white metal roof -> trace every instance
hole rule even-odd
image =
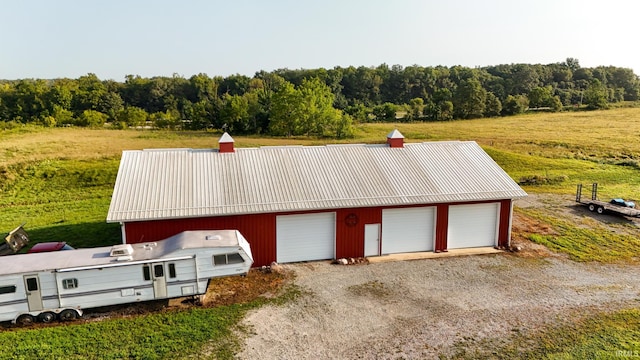
[[[133,252],[129,261],[118,262],[115,258],[110,256],[111,246],[60,251],[2,256],[0,270],[0,275],[51,270],[60,270],[84,267],[111,266],[126,265],[132,262],[156,259],[163,259],[172,258],[172,254],[182,249],[200,248],[237,247],[242,241],[246,241],[242,235],[236,230],[210,230],[206,231],[186,231],[160,241],[149,243],[132,244]]]
[[[215,149],[165,149],[124,151],[122,157],[107,218],[107,222],[122,222],[161,219],[341,208],[421,204],[522,198],[527,195],[488,155],[477,143],[469,141],[406,143],[403,148],[392,148],[386,145],[345,145],[236,148],[235,153],[220,153]]]

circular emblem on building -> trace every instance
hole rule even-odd
[[[351,213],[345,217],[345,224],[350,227],[357,225],[359,220],[357,215],[355,213]]]

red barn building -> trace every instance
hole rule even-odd
[[[256,266],[277,262],[291,262],[424,251],[446,251],[450,249],[509,245],[513,200],[527,195],[474,141],[405,143],[402,134],[395,130],[388,135],[387,144],[361,144],[314,146],[285,146],[235,149],[233,139],[226,133],[219,139],[219,149],[161,149],[124,151],[106,221],[121,223],[124,243],[134,243],[160,240],[185,230],[238,229],[251,244]]]

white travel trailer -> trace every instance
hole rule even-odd
[[[68,321],[82,315],[82,309],[150,300],[202,295],[206,293],[209,279],[216,277],[247,274],[253,262],[250,246],[241,233],[235,230],[186,231],[164,240],[148,243],[115,245],[111,247],[92,248],[55,252],[26,254],[3,257],[0,261],[0,321],[10,321],[25,325],[35,321],[50,322],[57,319]]]

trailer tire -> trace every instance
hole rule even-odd
[[[594,204],[589,204],[588,207],[589,211],[594,212],[596,209],[596,205]]]
[[[598,206],[596,210],[597,213],[599,214],[603,214],[605,210],[604,207],[600,206]]]
[[[27,326],[32,325],[35,321],[35,317],[29,314],[22,314],[16,319],[16,323],[21,326]]]
[[[65,310],[64,310],[60,313],[59,317],[61,321],[72,321],[78,318],[78,314],[75,310],[67,309]]]
[[[43,323],[49,323],[53,322],[56,318],[56,315],[52,312],[43,312],[38,315],[38,320]]]

